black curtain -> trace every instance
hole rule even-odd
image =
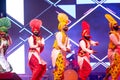
[[[0,0],[0,17],[6,17],[6,0]]]

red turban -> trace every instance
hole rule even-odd
[[[39,31],[42,25],[42,21],[38,19],[33,19],[30,21],[30,25],[32,32],[36,30]]]
[[[82,36],[89,35],[90,35],[90,26],[86,21],[82,21]]]

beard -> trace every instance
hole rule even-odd
[[[32,33],[36,36],[39,36],[39,32],[34,32]]]
[[[116,31],[120,30],[119,29],[119,26],[115,26],[112,28]]]
[[[90,40],[90,36],[85,36],[83,37],[87,40]]]
[[[62,29],[66,32],[68,31],[68,27],[67,26]]]

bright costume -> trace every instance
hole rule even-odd
[[[66,66],[66,52],[69,52],[70,50],[70,42],[68,37],[66,33],[67,29],[68,29],[67,24],[68,24],[68,20],[69,20],[67,15],[63,13],[59,13],[58,15],[58,19],[59,23],[58,27],[59,33],[58,31],[55,35],[56,38],[53,45],[52,55],[51,55],[53,67],[56,69],[53,71],[54,76],[54,80],[63,80],[64,78],[63,74],[64,76],[64,70]]]
[[[34,19],[30,21],[30,25],[33,35],[30,36],[28,40],[29,46],[30,46],[29,51],[28,60],[29,58],[29,65],[32,72],[32,79],[30,80],[40,80],[42,78],[46,71],[46,62],[39,56],[42,51],[43,51],[44,47],[44,38],[40,36],[39,37],[40,30],[39,30],[42,25],[42,21],[37,19]]]
[[[82,80],[87,80],[88,77],[92,69],[91,65],[90,64],[90,54],[93,54],[95,51],[90,48],[91,45],[95,46],[98,45],[98,42],[96,42],[92,40],[90,40],[91,36],[90,35],[90,29],[88,28],[90,28],[89,24],[85,21],[83,21],[82,24],[82,38],[79,42],[78,58],[79,72],[78,70],[79,78]]]
[[[110,66],[107,68],[106,73],[106,78],[105,76],[104,80],[108,80],[108,78],[111,74],[112,80],[118,80],[118,78],[120,74],[120,33],[119,29],[118,31],[119,27],[115,19],[109,14],[105,14],[106,19],[108,20],[110,29],[109,36],[110,39],[108,47],[108,58],[110,62]]]
[[[1,18],[0,19],[0,72],[8,72],[12,71],[12,68],[8,61],[6,60],[5,55],[8,48],[11,44],[12,42],[10,36],[8,34],[8,30],[11,26],[11,23],[9,19],[5,17]]]

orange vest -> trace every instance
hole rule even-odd
[[[110,40],[108,47],[110,49],[115,49],[116,47],[116,45]],[[110,34],[114,34],[117,38],[117,40],[119,40],[119,36],[116,31],[110,31]]]

